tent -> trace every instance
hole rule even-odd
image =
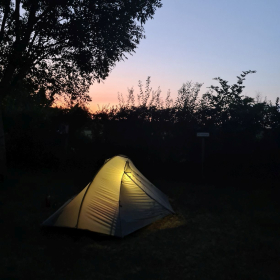
[[[104,165],[100,169],[91,182],[77,195],[68,201],[42,224],[45,226],[51,226],[75,228],[82,229],[114,236],[123,237],[145,226],[174,212],[166,195],[165,195],[143,176],[134,165],[130,159],[125,156],[119,155],[105,161]]]

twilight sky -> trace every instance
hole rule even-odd
[[[161,88],[162,92],[161,97],[165,99],[168,89],[170,89],[172,99],[176,98],[178,89],[187,81],[199,82],[204,84],[200,93],[205,93],[210,85],[219,85],[213,78],[220,77],[232,84],[236,82],[236,76],[247,70],[256,70],[257,73],[248,75],[246,79],[243,94],[254,97],[258,91],[263,96],[274,101],[280,94],[280,0],[236,0],[232,1],[218,0],[162,0],[163,7],[157,10],[153,20],[149,20],[144,27],[146,38],[140,42],[133,56],[127,55],[128,59],[118,63],[104,83],[92,85],[90,89],[91,102],[90,108],[95,111],[98,103],[101,106],[107,104],[114,105],[118,104],[117,95],[118,91],[127,97],[127,88],[134,87],[136,94],[138,90],[138,81],[141,80],[145,84],[146,77],[151,76],[151,85],[153,89]]]

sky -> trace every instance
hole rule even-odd
[[[243,94],[254,98],[258,92],[264,98],[274,101],[280,94],[280,0],[236,0],[232,1],[218,0],[162,0],[163,6],[155,12],[154,18],[144,25],[146,38],[141,41],[133,55],[127,55],[128,59],[117,63],[107,78],[100,84],[96,83],[91,86],[89,94],[92,99],[90,106],[93,112],[98,108],[97,103],[101,107],[107,104],[118,105],[118,93],[122,93],[125,98],[128,93],[127,89],[133,87],[137,95],[139,79],[145,84],[146,77],[151,76],[151,86],[155,91],[159,86],[162,92],[161,96],[164,100],[168,90],[172,91],[170,96],[175,100],[177,96],[177,92],[183,84],[189,81],[203,83],[200,95],[206,92],[209,86],[219,84],[213,78],[220,77],[232,84],[238,81],[236,77],[246,70],[256,70],[257,73],[248,75],[244,84],[245,88]]]

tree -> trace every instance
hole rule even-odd
[[[187,82],[182,85],[182,87],[178,90],[178,94],[177,98],[175,102],[176,113],[176,117],[177,121],[181,121],[186,120],[184,121],[190,122],[195,119],[195,113],[197,109],[198,101],[198,94],[203,84],[201,83],[197,83],[193,84],[192,82]]]
[[[124,59],[126,53],[132,54],[142,38],[145,38],[143,24],[154,15],[156,8],[162,7],[161,0],[66,0],[0,0],[0,107],[4,102],[6,97],[12,94],[17,95],[19,88],[27,88],[31,94],[36,92],[43,87],[48,97],[52,97],[56,94],[67,94],[73,100],[81,99],[87,101],[91,100],[87,94],[89,87],[93,82],[105,79],[117,61]],[[0,137],[4,134],[0,130]]]
[[[1,0],[0,5],[1,28],[0,33],[0,101],[17,85],[24,83],[34,89],[44,86],[53,94],[62,92],[73,95],[73,98],[83,95],[93,81],[103,79],[107,77],[115,62],[125,58],[125,53],[132,53],[141,39],[144,38],[144,32],[143,25],[148,18],[152,18],[156,8],[161,7],[160,0],[109,1],[99,0],[10,0]]]
[[[219,77],[214,79],[220,83],[220,86],[216,86],[210,85],[210,89],[207,93],[202,96],[200,103],[200,111],[202,114],[200,118],[203,124],[209,122],[213,124],[219,125],[223,125],[228,121],[233,119],[234,115],[231,113],[235,113],[241,107],[246,107],[253,103],[253,99],[249,97],[241,95],[244,88],[243,83],[247,75],[251,73],[256,73],[256,71],[243,71],[241,75],[237,77],[237,83],[232,85],[228,85],[228,81],[224,80]]]

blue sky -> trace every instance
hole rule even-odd
[[[126,96],[128,87],[138,91],[138,81],[140,80],[144,83],[147,77],[151,75],[151,85],[155,90],[160,86],[164,99],[169,88],[174,100],[177,95],[177,91],[185,82],[190,81],[204,83],[200,94],[205,93],[210,85],[219,85],[212,78],[220,77],[226,80],[231,84],[236,82],[236,76],[247,70],[256,70],[257,73],[248,75],[246,80],[243,94],[255,97],[257,92],[273,101],[280,95],[280,0],[237,0],[233,1],[217,0],[164,0],[162,8],[157,10],[153,20],[149,20],[145,26],[146,39],[142,40],[133,56],[128,55],[128,60],[118,62],[104,83],[91,85],[90,94],[93,100],[90,106],[93,110],[97,109],[97,104],[102,105],[107,104],[114,105],[118,103],[117,97],[118,91]]]

